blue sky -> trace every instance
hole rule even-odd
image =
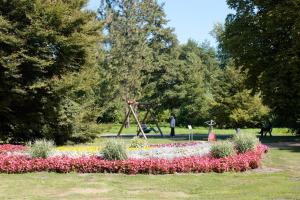
[[[214,24],[218,22],[224,23],[226,17],[231,11],[228,7],[225,0],[159,0],[159,2],[165,2],[165,10],[167,17],[169,21],[169,26],[175,28],[175,33],[179,39],[180,43],[184,43],[190,38],[200,42],[207,40],[214,46],[216,45],[216,41],[211,37],[209,33],[212,29]],[[88,6],[89,10],[90,9],[96,10],[99,6],[100,0],[90,0]]]

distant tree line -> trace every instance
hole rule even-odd
[[[174,112],[180,125],[203,125],[204,120],[215,119],[220,127],[228,128],[245,127],[256,127],[265,120],[274,120],[277,124],[299,130],[299,70],[297,20],[296,8],[300,2],[294,1],[296,7],[288,3],[268,3],[264,1],[257,5],[251,1],[228,1],[229,6],[236,10],[236,14],[228,16],[225,25],[217,24],[212,32],[219,42],[219,47],[215,49],[205,42],[201,44],[191,40],[184,44],[179,44],[173,29],[168,26],[163,6],[155,0],[102,0],[97,13],[84,9],[88,0],[0,0],[0,140],[7,142],[22,142],[38,138],[54,139],[57,144],[62,144],[68,141],[83,142],[92,140],[97,134],[97,120],[103,122],[120,122],[127,110],[126,100],[131,99],[153,103],[157,106],[156,110],[161,121],[167,120],[169,113]],[[285,23],[278,22],[276,12]]]

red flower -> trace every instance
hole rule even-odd
[[[96,156],[88,157],[73,158],[64,156],[62,157],[53,157],[45,159],[37,158],[32,159],[27,156],[21,156],[0,154],[0,173],[19,173],[43,171],[49,171],[63,173],[73,172],[86,173],[114,173],[137,174],[139,173],[144,174],[162,174],[183,173],[193,172],[196,173],[212,172],[212,171],[220,173],[228,171],[235,171],[239,172],[259,167],[262,155],[268,151],[268,148],[264,145],[259,145],[255,151],[250,151],[243,154],[235,155],[231,157],[221,158],[217,159],[210,156],[205,156],[199,157],[199,156],[176,158],[172,160],[162,159],[131,159],[120,161],[113,161],[105,160]],[[10,150],[15,148],[8,147]],[[23,148],[17,147],[18,150]]]

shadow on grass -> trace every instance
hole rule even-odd
[[[284,150],[297,153],[300,153],[300,146],[291,146],[285,147],[287,146],[283,147],[280,147],[279,150]]]
[[[269,143],[278,143],[287,142],[300,143],[300,136],[267,136],[263,137],[257,136],[259,137],[261,142],[264,143],[268,144]]]
[[[284,150],[292,152],[300,153],[300,136],[271,136],[263,137],[257,136],[259,137],[261,142],[267,145],[272,148],[277,148],[280,150]]]

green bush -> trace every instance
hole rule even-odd
[[[54,143],[55,142],[46,140],[42,139],[44,140],[37,140],[33,143],[29,142],[27,145],[29,148],[29,154],[30,154],[32,158],[47,158],[50,154],[54,148]]]
[[[255,148],[258,142],[258,140],[255,135],[249,134],[235,134],[233,138],[233,142],[238,153],[244,153],[251,150],[255,150]]]
[[[138,137],[139,136],[136,136],[130,140],[130,146],[128,147],[133,148],[142,148],[147,146],[148,145],[146,140]]]
[[[113,139],[115,140],[110,140],[106,142],[105,146],[102,151],[104,159],[111,160],[125,160],[128,158],[125,144],[121,141],[117,139]]]
[[[211,150],[210,149],[211,155],[215,158],[221,158],[229,156],[232,156],[235,152],[234,146],[232,142],[226,141],[221,141],[223,142],[218,142],[212,145]]]

